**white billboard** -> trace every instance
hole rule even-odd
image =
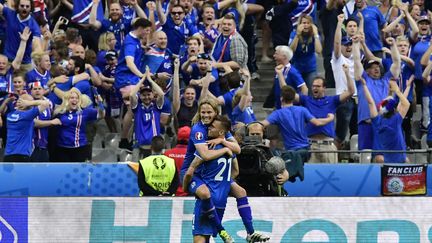
[[[432,210],[431,200],[426,197],[339,198],[307,197],[299,198],[283,197],[285,198],[248,198],[252,209],[255,228],[271,236],[271,242],[338,242],[381,243],[398,242],[405,243],[430,242],[432,221],[430,214]],[[191,224],[194,202],[193,198],[150,197],[146,198],[45,198],[28,198],[28,242],[60,243],[81,242],[97,243],[126,242],[169,243],[192,242]],[[224,226],[237,242],[244,242],[246,234],[238,213],[235,199],[229,198],[223,222]],[[222,242],[218,238],[215,242]]]

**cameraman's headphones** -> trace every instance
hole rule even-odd
[[[248,123],[245,127],[245,135],[248,136],[249,136],[249,127],[255,124],[257,124],[261,125],[261,126],[263,130],[263,138],[264,140],[267,136],[266,135],[266,130],[264,126],[261,122],[257,121],[252,122]]]

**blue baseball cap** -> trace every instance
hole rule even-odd
[[[353,43],[351,38],[347,36],[343,36],[341,40],[341,44],[344,45],[352,45],[352,43]]]

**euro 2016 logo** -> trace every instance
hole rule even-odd
[[[203,138],[204,137],[202,132],[196,132],[195,135],[195,139],[198,140],[202,140]]]
[[[403,181],[399,178],[393,177],[392,179],[391,177],[387,183],[387,188],[389,192],[394,193],[401,193],[403,191],[404,185]]]

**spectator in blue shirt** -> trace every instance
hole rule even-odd
[[[240,123],[249,124],[256,121],[256,118],[252,106],[252,101],[253,97],[250,91],[250,80],[251,78],[249,72],[246,71],[245,75],[246,77],[243,87],[238,90],[233,98],[232,105],[233,109],[232,113],[233,121],[232,119],[233,125]]]
[[[421,16],[417,21],[419,29],[419,33],[417,39],[417,41],[413,43],[413,46],[410,52],[410,57],[414,60],[415,64],[415,77],[416,91],[417,97],[421,97],[421,101],[418,99],[422,105],[422,125],[425,130],[429,125],[429,120],[430,112],[429,108],[430,100],[430,96],[432,96],[432,86],[424,84],[422,77],[423,67],[427,65],[430,58],[430,54],[432,53],[431,41],[432,37],[431,32],[431,21],[428,16]]]
[[[129,104],[129,97],[131,89],[144,75],[139,69],[142,59],[143,52],[141,46],[141,40],[146,40],[151,30],[152,23],[146,19],[139,18],[132,25],[133,30],[125,37],[124,45],[121,48],[116,71],[114,87],[119,90],[125,103],[129,107],[123,119],[122,123],[123,125],[121,135],[121,140],[118,147],[131,151],[131,144],[128,140],[128,136],[132,123],[133,114]]]
[[[32,59],[35,65],[35,68],[28,72],[27,71],[26,78],[26,82],[29,88],[30,88],[30,84],[34,82],[41,82],[42,85],[46,92],[44,93],[47,94],[48,92],[48,82],[51,78],[50,70],[51,66],[50,58],[49,55],[43,52],[36,52],[32,53]]]
[[[313,23],[312,17],[306,15],[299,17],[299,23],[297,26],[297,30],[291,33],[290,43],[290,47],[294,53],[291,62],[294,67],[300,72],[308,88],[311,88],[311,83],[316,74],[317,67],[316,56],[315,54],[321,54],[322,47],[317,27]]]
[[[334,115],[330,112],[326,118],[315,118],[306,108],[299,106],[294,106],[293,103],[295,99],[296,93],[295,89],[288,85],[282,86],[281,92],[282,108],[271,113],[262,123],[265,127],[271,124],[277,124],[284,140],[284,146],[287,151],[287,156],[281,155],[286,161],[290,155],[293,160],[300,160],[305,163],[309,157],[309,142],[307,136],[306,128],[305,124],[309,122],[317,126],[323,126],[334,120]]]
[[[353,13],[361,12],[363,16],[365,22],[364,29],[366,44],[371,51],[377,56],[382,57],[382,47],[383,47],[381,39],[380,30],[386,27],[387,23],[384,18],[384,17],[380,11],[376,6],[368,6],[366,0],[356,0],[355,6],[357,10]]]
[[[330,113],[334,114],[339,105],[344,103],[353,95],[355,90],[354,86],[354,82],[349,73],[349,69],[347,65],[344,65],[344,71],[347,81],[348,90],[345,90],[342,94],[331,96],[325,96],[325,80],[319,76],[315,78],[312,83],[312,96],[299,95],[300,104],[308,109],[312,115],[318,118],[325,118]],[[311,150],[337,151],[337,148],[334,142],[335,135],[335,126],[334,122],[331,122],[326,125],[318,127],[308,122],[306,129],[308,137],[311,142]],[[338,163],[338,153],[312,153],[309,162],[316,163]]]
[[[116,43],[115,50],[119,51],[123,43],[124,39],[126,35],[130,30],[131,24],[132,19],[125,21],[123,17],[123,10],[119,2],[112,2],[109,6],[109,19],[104,19],[100,22],[97,18],[97,11],[100,0],[93,0],[93,3],[90,15],[89,24],[92,26],[94,30],[101,30],[102,33],[108,31],[114,33],[117,41]],[[139,17],[146,18],[146,16],[140,6],[139,6],[136,1],[134,6],[137,13]]]
[[[33,151],[30,160],[33,162],[49,162],[48,143],[48,128],[51,126],[61,125],[59,118],[52,119],[53,105],[44,95],[45,91],[46,91],[41,82],[35,81],[29,85],[31,92],[32,97],[36,100],[47,101],[49,102],[49,107],[45,110],[39,113],[39,114],[35,119],[33,139],[34,150]]]
[[[96,62],[96,66],[101,70],[103,70],[107,64],[105,57],[106,53],[109,51],[115,51],[115,46],[117,42],[115,35],[111,32],[106,32],[102,34],[101,34],[99,38],[98,47],[99,50],[97,54]]]
[[[204,46],[206,53],[209,53],[212,49],[217,37],[218,37],[219,33],[219,31],[216,24],[215,23],[215,10],[212,5],[208,4],[205,4],[202,9],[202,22],[199,23],[198,28],[199,31],[203,37]]]
[[[145,75],[132,89],[130,95],[131,108],[135,115],[134,123],[135,134],[140,150],[140,157],[148,157],[151,153],[150,145],[152,137],[159,135],[161,130],[160,123],[161,115],[164,102],[164,95],[163,91],[151,78],[149,67],[147,66]],[[143,86],[145,79],[151,86]],[[154,94],[158,94],[156,100]]]
[[[172,54],[168,48],[167,50],[167,42],[168,42],[166,33],[162,31],[156,31],[153,36],[154,41],[153,45],[149,46],[145,53],[141,66],[141,70],[144,70],[147,65],[150,69],[150,73],[154,78],[157,83],[161,86],[165,94],[169,93],[171,86],[171,80],[173,72],[172,61]]]
[[[98,106],[98,109],[90,107],[91,103],[90,98],[83,94],[77,88],[73,88],[66,92],[62,92],[58,95],[62,98],[62,104],[55,109],[54,114],[61,121],[61,125],[59,127],[57,139],[57,149],[56,153],[60,162],[85,162],[88,156],[86,129],[88,122],[103,118],[106,115],[103,106]]]
[[[196,26],[189,22],[185,20],[185,12],[184,8],[180,5],[175,5],[172,7],[168,16],[164,14],[162,8],[160,0],[157,0],[157,5],[156,5],[158,13],[160,24],[162,25],[162,29],[168,36],[168,47],[172,53],[178,55],[180,52],[180,46],[185,44],[187,38],[195,35],[200,36]]]
[[[2,15],[6,20],[6,34],[5,47],[4,54],[8,57],[9,61],[12,61],[17,53],[18,48],[21,40],[20,35],[23,31],[25,27],[29,27],[31,35],[27,42],[27,43],[22,62],[24,64],[29,64],[24,67],[27,72],[31,69],[31,54],[32,50],[41,50],[41,34],[39,26],[36,21],[32,16],[31,13],[33,9],[33,1],[27,0],[17,0],[16,3],[16,11],[11,9],[8,7],[0,4],[0,11]]]
[[[219,76],[218,70],[214,67],[212,67],[212,63],[211,59],[209,55],[205,53],[200,53],[197,57],[197,61],[188,67],[187,67],[186,71],[191,75],[190,85],[194,86],[198,95],[201,93],[201,88],[205,79],[207,75],[210,75],[209,78],[210,83],[209,90],[216,98],[222,93],[220,91]]]
[[[40,100],[36,101],[28,94],[20,95],[20,98],[17,102],[15,111],[11,112],[7,115],[7,134],[8,134],[5,151],[4,161],[9,162],[28,162],[33,149],[32,140],[33,136],[34,120],[38,115],[49,107],[49,102],[45,100]]]
[[[370,114],[365,96],[362,87],[359,87],[361,78],[365,79],[374,100],[376,104],[388,96],[389,79],[393,77],[399,77],[401,70],[401,62],[400,55],[395,42],[393,38],[387,38],[387,43],[391,46],[391,50],[393,63],[391,66],[389,71],[382,75],[379,63],[377,60],[366,60],[363,66],[360,60],[360,36],[354,36],[353,41],[354,74],[357,85],[358,97],[359,102],[358,107],[358,133],[359,137],[358,150],[368,149],[382,150],[380,139],[379,141],[377,131],[372,124]],[[384,157],[380,154],[375,154],[375,162],[383,162]]]
[[[230,14],[228,14],[223,17],[222,22],[221,34],[217,37],[211,53],[213,60],[215,60],[214,67],[219,69],[223,69],[225,65],[229,65],[231,69],[236,70],[243,68],[247,68],[248,54],[248,48],[246,42],[240,34],[236,29],[236,25],[235,18]]]
[[[276,76],[275,74],[273,89],[271,94],[267,99],[264,105],[266,108],[266,103],[269,102],[271,96],[273,94],[274,104],[275,109],[281,109],[281,99],[280,101],[281,93],[281,88],[286,85],[293,87],[297,92],[306,95],[308,94],[308,88],[305,83],[301,75],[297,69],[291,65],[290,61],[293,57],[293,53],[291,49],[287,46],[278,46],[275,48],[275,52],[273,56],[277,66],[275,67]],[[270,106],[274,106],[272,105],[268,104]]]
[[[396,44],[400,54],[401,60],[401,72],[398,78],[397,82],[399,87],[401,91],[407,89],[407,83],[413,81],[409,79],[414,79],[415,65],[414,61],[408,56],[410,49],[410,43],[408,39],[404,36],[399,36],[396,40]],[[405,117],[402,125],[405,137],[406,145],[412,148],[411,139],[411,131],[412,129],[411,122],[414,111],[413,113],[414,106],[408,112]],[[390,69],[392,62],[393,64],[392,58],[387,55],[387,57],[383,59],[376,57],[371,53],[362,40],[363,49],[367,58],[372,59],[379,61],[384,68],[384,72],[388,72]],[[413,89],[410,89],[407,98],[411,104],[414,100],[414,94]],[[391,54],[390,50],[383,48],[386,54]],[[428,57],[429,59],[430,55],[429,53]]]
[[[15,57],[13,61],[8,66],[8,59],[6,55],[0,54],[0,92],[11,93],[15,90],[14,89],[12,83],[12,76],[15,70],[20,70],[21,64],[26,47],[27,42],[31,34],[30,30],[27,26],[22,33],[19,33],[21,40],[20,44]],[[0,96],[0,102],[2,99]]]
[[[390,96],[385,99],[378,104],[378,110],[366,83],[365,79],[362,78],[361,81],[370,112],[370,116],[372,120],[372,123],[377,132],[378,137],[382,144],[382,150],[407,150],[402,131],[402,123],[403,119],[407,113],[410,106],[409,102],[406,98],[409,92],[411,86],[411,82],[408,85],[403,95],[395,81],[390,81],[390,90],[395,93],[400,101],[398,105],[396,100]],[[407,158],[405,153],[384,153],[384,163],[406,163]]]

